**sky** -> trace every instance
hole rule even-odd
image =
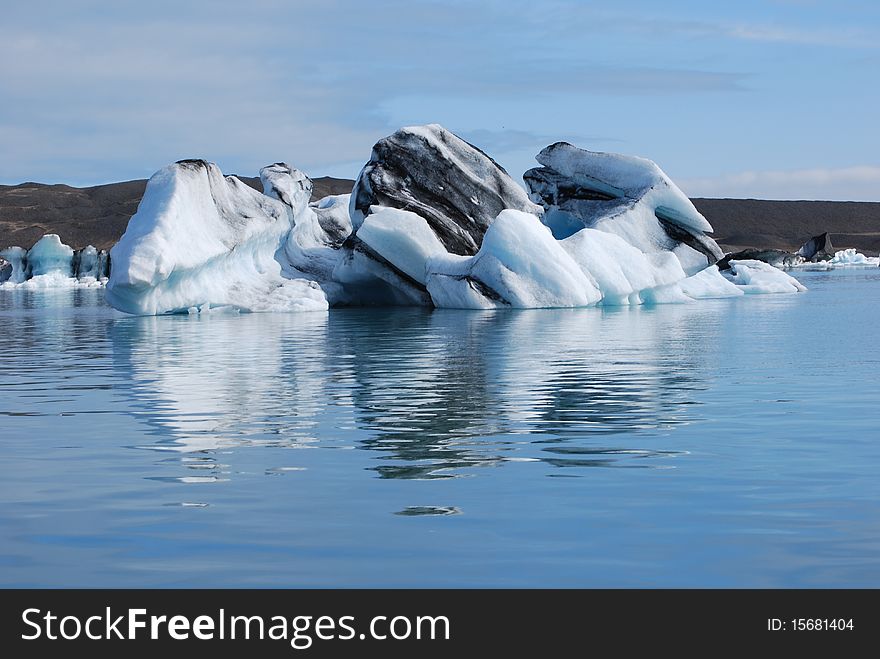
[[[198,156],[218,163],[224,172],[254,176],[262,165],[284,160],[313,176],[355,177],[378,139],[405,125],[439,123],[487,151],[518,180],[542,147],[562,139],[588,149],[643,156],[654,160],[691,196],[791,199],[880,200],[880,2],[785,0],[718,3],[677,0],[596,2],[560,1],[268,1],[23,2],[0,1],[0,184],[34,181],[87,185],[146,177],[167,163]]]

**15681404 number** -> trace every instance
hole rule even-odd
[[[821,618],[794,618],[790,620],[791,629],[794,631],[824,631],[828,630],[843,631],[847,630],[852,631],[854,627],[852,619],[836,618],[829,619]]]
[[[851,618],[793,618],[785,620],[778,618],[769,618],[767,621],[767,627],[768,631],[854,631],[854,620]]]

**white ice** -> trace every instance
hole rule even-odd
[[[348,235],[351,230],[351,224],[348,218],[349,195],[338,195],[323,199],[302,209],[292,220],[293,225],[284,245],[285,258],[288,264],[295,270],[292,274],[302,273],[322,281],[329,280],[340,257],[338,246],[341,242],[339,237]],[[333,235],[324,228],[329,223],[335,227]]]
[[[438,254],[445,254],[446,250],[425,219],[414,213],[398,209],[372,206],[357,233],[357,238],[398,269],[422,285],[426,284],[426,264],[431,257]]]
[[[184,311],[193,308],[228,306],[247,311],[300,311],[326,309],[328,305],[325,293],[316,282],[301,278],[289,279],[282,276],[281,263],[275,258],[289,234],[292,221],[309,199],[301,190],[304,183],[295,170],[285,173],[280,165],[263,172],[264,186],[269,182],[278,199],[257,192],[234,177],[224,177],[215,164],[198,161],[185,161],[163,168],[151,178],[137,212],[132,218],[124,235],[111,251],[112,270],[107,287],[107,301],[116,308],[134,314],[153,314]]]
[[[734,260],[730,262],[730,269],[723,273],[731,282],[739,287],[745,294],[769,294],[802,292],[808,290],[800,282],[778,268],[763,262],[755,260]]]
[[[880,262],[880,257],[868,257],[863,254],[858,252],[853,248],[837,251],[832,259],[827,262],[833,266],[858,266],[877,267]]]
[[[580,182],[591,182],[590,188],[619,198],[638,199],[655,209],[659,209],[682,226],[701,232],[711,232],[712,228],[708,221],[698,212],[690,200],[653,161],[639,157],[583,150],[567,144],[538,155],[538,161],[571,179]]]
[[[597,284],[587,276],[575,261],[536,216],[525,212],[509,209],[501,212],[486,232],[479,252],[469,259],[445,254],[430,260],[428,268],[427,287],[436,306],[447,307],[485,308],[499,306],[511,306],[516,308],[575,307],[593,305],[602,298]],[[497,297],[485,294],[487,289],[495,293]]]
[[[104,282],[93,277],[86,277],[79,279],[68,276],[56,270],[34,276],[14,286],[19,289],[25,290],[61,289],[80,288],[100,288],[104,286]],[[3,287],[10,287],[8,281]]]
[[[688,278],[681,281],[679,286],[684,294],[693,299],[704,299],[734,297],[744,295],[745,291],[721,274],[717,266],[713,265]]]
[[[672,252],[646,254],[616,235],[592,229],[583,229],[563,241],[556,241],[536,216],[509,209],[501,213],[488,230],[479,254],[470,258],[438,253],[429,259],[427,286],[435,305],[439,307],[468,308],[519,307],[574,307],[598,304],[609,306],[692,302],[696,299],[732,297],[743,295],[746,291],[723,277],[714,265],[688,277]]]

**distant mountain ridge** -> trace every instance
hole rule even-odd
[[[110,249],[123,234],[130,218],[136,211],[145,189],[147,181],[143,179],[81,188],[60,184],[43,184],[30,182],[11,186],[0,185],[0,249],[12,245],[28,248],[46,233],[57,233],[64,243],[78,250],[90,244],[100,249]],[[329,177],[314,178],[313,200],[329,195],[349,193],[354,181]],[[243,182],[260,191],[262,187],[259,178],[238,176]]]
[[[852,247],[867,255],[877,255],[880,250],[880,202],[822,201],[784,201],[741,199],[717,199],[693,198],[693,203],[715,228],[713,236],[726,252],[750,247],[796,251],[811,237],[828,232],[835,249]]]
[[[714,237],[726,252],[749,247],[794,251],[812,236],[828,231],[836,248],[853,247],[868,255],[876,255],[880,250],[880,202],[784,201],[693,198],[693,203],[715,228]],[[0,187],[0,248],[12,245],[30,247],[46,233],[58,233],[63,242],[77,249],[90,244],[100,249],[109,249],[122,235],[144,192],[146,179],[81,188],[58,184],[26,183]],[[350,193],[354,182],[347,179],[322,177],[314,179],[313,201],[328,195]],[[262,190],[259,178],[238,177],[256,190]]]

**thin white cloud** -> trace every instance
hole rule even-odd
[[[479,6],[470,10],[473,22],[464,22],[443,3],[420,4],[417,11],[404,2],[369,9],[369,20],[388,29],[378,48],[361,42],[365,27],[355,16],[339,19],[333,7],[274,4],[261,11],[227,16],[222,12],[197,12],[189,2],[183,15],[154,12],[153,17],[135,20],[123,11],[60,16],[48,11],[45,22],[26,12],[0,27],[0,84],[5,102],[0,107],[0,130],[6,138],[0,163],[0,181],[17,182],[25,178],[83,183],[148,174],[166,162],[185,157],[207,157],[240,172],[253,172],[264,163],[284,159],[313,172],[339,171],[341,164],[367,159],[373,142],[398,127],[382,108],[403,94],[470,99],[482,104],[515,102],[526,93],[561,102],[573,93],[613,96],[670,96],[742,91],[743,74],[682,67],[610,65],[537,50],[505,51],[488,39],[479,26],[488,24],[515,34],[524,27],[520,19]],[[438,57],[449,45],[449,31],[455,29],[455,53]],[[444,121],[444,117],[424,113],[417,120]],[[416,13],[407,22],[399,14]]]
[[[774,25],[744,24],[718,26],[719,31],[730,37],[743,40],[776,43],[853,48],[875,49],[880,47],[877,34],[873,34],[863,29],[855,28],[840,28],[832,30],[813,30],[799,29]]]
[[[802,15],[812,3],[801,1],[784,10],[784,18],[771,22],[765,22],[719,18],[701,18],[700,13],[711,16],[712,12],[693,12],[687,18],[675,13],[675,7],[665,5],[662,13],[638,10],[618,5],[612,9],[589,5],[578,0],[558,0],[543,3],[544,11],[532,20],[547,38],[562,33],[574,33],[600,35],[634,33],[648,39],[694,38],[715,40],[720,39],[781,44],[872,50],[880,48],[880,32],[875,23],[859,19],[859,15],[840,11],[834,25],[806,24]]]
[[[678,183],[691,197],[716,197],[799,200],[880,201],[880,167],[872,164],[839,168],[820,168],[772,171],[747,171],[714,177],[682,179]]]
[[[485,2],[390,0],[368,6],[350,1],[304,3],[264,0],[246,9],[231,0],[181,2],[155,0],[149,13],[100,0],[77,3],[34,0],[5,10],[0,37],[0,182],[18,182],[25,178],[83,183],[147,174],[169,161],[194,156],[216,159],[224,168],[250,174],[267,162],[284,159],[314,173],[356,171],[352,164],[365,160],[374,141],[399,126],[391,112],[414,115],[405,122],[441,121],[455,128],[483,129],[472,138],[494,155],[507,150],[535,149],[561,138],[600,133],[631,140],[632,114],[610,115],[622,102],[645,109],[637,125],[654,123],[663,131],[666,116],[704,116],[713,103],[742,103],[745,95],[760,93],[763,72],[749,72],[745,59],[703,56],[703,47],[721,40],[734,55],[752,49],[733,40],[845,45],[880,44],[876,29],[866,25],[735,25],[710,20],[714,13],[670,9],[654,17],[643,6],[608,10],[579,2],[547,1],[539,12],[523,0]],[[444,104],[469,108],[469,119],[456,122],[454,109],[443,113]],[[539,103],[549,111],[538,118],[519,109]],[[420,100],[413,110],[403,99]]]

